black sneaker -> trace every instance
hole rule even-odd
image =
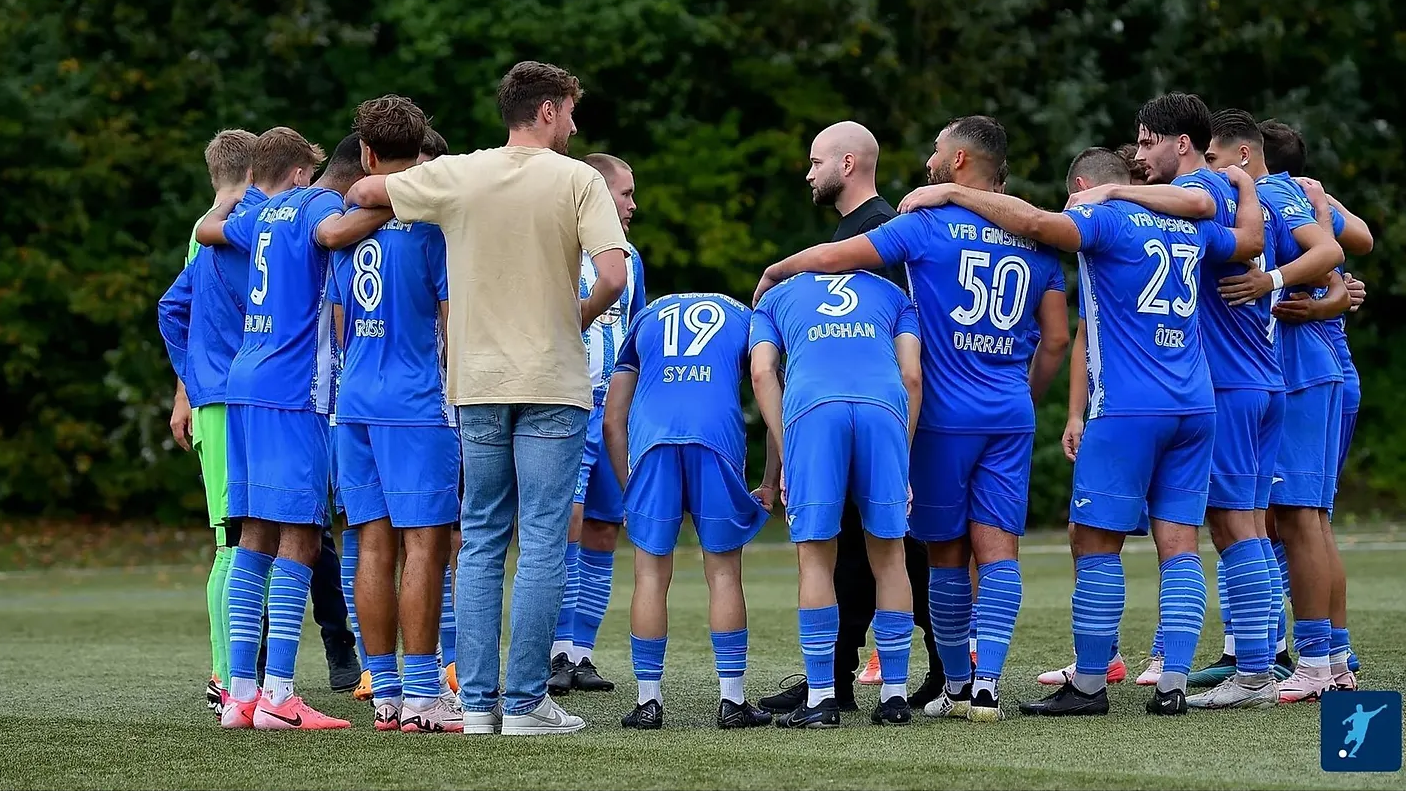
[[[876,725],[908,725],[912,719],[912,710],[905,697],[895,696],[878,704],[871,714],[871,722]]]
[[[601,677],[589,658],[583,658],[576,666],[572,676],[572,688],[582,691],[595,692],[612,692],[615,688],[615,684]]]
[[[1174,689],[1166,692],[1156,690],[1153,697],[1146,703],[1146,709],[1149,714],[1167,716],[1186,715],[1188,708],[1185,692],[1179,689]]]
[[[205,691],[206,704],[208,709],[215,713],[217,717],[220,716],[219,708],[221,701],[221,689],[217,681],[212,677],[208,682]]]
[[[1037,702],[1021,702],[1019,706],[1021,713],[1029,715],[1054,716],[1070,716],[1107,715],[1109,708],[1106,687],[1091,695],[1082,692],[1075,687],[1072,682],[1066,682],[1060,689]]]
[[[758,699],[758,704],[761,709],[777,714],[786,714],[807,703],[808,686],[804,675],[794,674],[783,679],[780,684],[781,691],[775,694]]]
[[[839,709],[833,698],[827,698],[814,708],[804,704],[789,712],[775,719],[775,724],[781,728],[804,728],[827,729],[840,727]]]
[[[911,709],[921,709],[940,695],[944,686],[944,676],[940,673],[936,675],[930,672],[925,675],[922,685],[912,694],[908,696],[907,702]]]
[[[634,710],[621,719],[622,728],[641,730],[653,730],[660,729],[663,724],[663,712],[662,705],[656,700],[650,700],[643,704],[637,705]]]
[[[847,686],[841,685],[836,687],[836,692],[835,699],[838,709],[843,712],[854,712],[859,710],[852,685]]]
[[[562,652],[555,655],[552,660],[551,665],[552,673],[548,680],[547,685],[549,694],[555,696],[567,695],[571,689],[576,665],[572,663],[566,653]]]
[[[736,729],[763,726],[769,724],[773,721],[773,715],[745,701],[739,704],[727,699],[720,700],[717,718],[717,725],[719,729]]]
[[[328,650],[327,655],[329,678],[329,685],[332,692],[341,693],[352,692],[360,682],[362,672],[354,646],[342,644],[333,647]]]
[[[989,690],[983,689],[973,694],[967,714],[967,720],[974,722],[997,722],[1003,719],[999,704],[999,698]]]

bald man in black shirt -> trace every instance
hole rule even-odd
[[[814,139],[810,154],[811,168],[807,177],[816,205],[833,205],[842,215],[832,241],[839,241],[870,232],[898,214],[876,190],[875,173],[879,151],[876,139],[863,125],[848,120],[826,128]],[[860,514],[854,503],[847,500],[841,519],[834,580],[840,618],[835,661],[836,701],[842,710],[857,710],[853,687],[860,660],[859,654],[875,612],[875,581],[870,569]],[[911,707],[920,709],[939,695],[945,678],[931,632],[927,598],[928,574],[927,550],[922,543],[905,537],[908,573],[912,585],[914,622],[923,632],[929,669],[921,687],[907,698]],[[759,706],[774,712],[790,712],[806,701],[807,688],[804,680],[772,696],[760,699]],[[887,266],[873,271],[892,281],[911,295],[905,267]]]

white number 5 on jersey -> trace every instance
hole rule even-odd
[[[260,275],[260,284],[250,292],[250,301],[255,305],[261,306],[266,298],[268,290],[268,267],[265,257],[265,250],[271,241],[271,232],[264,232],[259,234],[254,260],[256,268]]]
[[[850,313],[858,307],[858,295],[846,285],[854,277],[853,273],[843,275],[815,275],[816,280],[827,284],[827,289],[830,294],[840,297],[841,302],[837,305],[825,302],[817,307],[817,311],[822,314],[833,317],[841,317]]]

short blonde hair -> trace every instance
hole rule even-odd
[[[252,166],[254,182],[269,183],[281,180],[293,169],[301,167],[311,169],[325,160],[326,156],[321,147],[308,141],[299,133],[291,128],[280,126],[269,129],[259,136],[254,145]]]
[[[254,145],[258,137],[247,130],[239,129],[225,129],[216,134],[207,145],[204,151],[205,160],[212,185],[217,188],[241,184],[248,178],[251,166]]]
[[[582,161],[594,168],[604,176],[608,184],[612,183],[617,174],[624,172],[632,173],[632,169],[628,163],[618,157],[604,153],[593,153],[585,156]]]

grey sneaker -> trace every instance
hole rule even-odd
[[[1264,673],[1251,676],[1235,675],[1223,681],[1211,689],[1187,698],[1187,705],[1192,708],[1212,710],[1217,709],[1266,709],[1275,707],[1279,701],[1278,687],[1270,673]]]
[[[530,736],[545,735],[560,735],[573,733],[585,727],[583,718],[566,713],[550,696],[545,696],[540,704],[529,713],[517,715],[504,715],[502,719],[501,734],[506,735]]]
[[[500,702],[492,710],[479,712],[473,711],[462,711],[462,733],[466,735],[492,735],[502,728],[503,718]]]

